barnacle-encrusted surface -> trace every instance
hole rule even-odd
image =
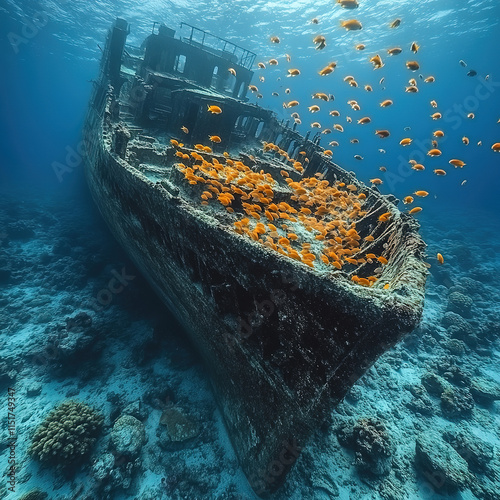
[[[100,414],[85,403],[72,400],[63,402],[51,411],[35,431],[29,451],[32,456],[45,463],[54,465],[61,468],[66,468],[84,459],[91,449],[98,435],[103,423],[103,418]]]

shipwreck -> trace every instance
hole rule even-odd
[[[279,488],[312,433],[376,359],[418,324],[422,313],[427,270],[423,260],[425,248],[416,220],[398,210],[395,196],[383,196],[375,186],[367,186],[332,161],[331,153],[320,146],[320,136],[304,136],[273,112],[249,102],[247,97],[256,55],[229,41],[183,23],[179,34],[157,22],[140,48],[126,45],[129,23],[118,18],[109,31],[84,128],[87,150],[86,175],[91,193],[113,234],[167,306],[175,313],[206,363],[221,412],[241,466],[255,492],[264,497]]]

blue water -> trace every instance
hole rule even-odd
[[[500,69],[498,54],[500,43],[500,2],[496,0],[392,0],[360,0],[358,10],[345,10],[331,0],[311,2],[225,1],[212,2],[103,0],[95,2],[56,0],[38,1],[0,1],[0,44],[1,64],[0,89],[0,194],[3,198],[2,224],[14,223],[17,217],[35,220],[43,209],[56,222],[44,226],[62,231],[44,235],[49,239],[64,236],[82,227],[78,245],[88,252],[95,236],[94,247],[107,248],[100,271],[88,279],[106,281],[112,266],[131,265],[114,245],[89,199],[83,174],[83,157],[77,152],[93,79],[97,77],[101,52],[108,28],[116,17],[124,17],[132,25],[128,43],[139,46],[156,20],[176,29],[183,20],[257,53],[253,83],[264,97],[259,99],[249,93],[250,100],[275,111],[280,118],[288,119],[291,112],[299,112],[302,123],[297,129],[305,135],[314,120],[331,129],[338,122],[346,130],[323,136],[321,143],[326,148],[333,139],[340,143],[334,150],[334,161],[366,182],[375,177],[382,178],[381,192],[403,198],[418,189],[429,191],[429,197],[420,200],[422,232],[429,246],[430,262],[440,250],[451,267],[448,275],[459,282],[476,265],[475,279],[482,281],[490,292],[482,292],[481,307],[484,314],[497,315],[498,282],[486,277],[500,271],[497,261],[500,199],[500,153],[494,153],[490,146],[500,141]],[[429,324],[440,321],[444,306],[438,302],[443,290],[436,286],[427,302]],[[426,155],[434,130],[443,130],[446,137],[437,140],[443,156],[434,159]],[[354,17],[363,23],[362,31],[346,32],[338,23]],[[323,51],[315,50],[311,39],[318,34],[326,36],[327,46]],[[45,241],[32,248],[13,245],[10,249],[26,253],[43,251]],[[336,100],[327,103],[310,98],[315,91],[334,95]],[[320,78],[318,71],[332,61],[338,63],[334,73]],[[375,71],[367,59],[380,53],[385,66]],[[408,167],[409,158],[425,164],[426,170],[418,173]],[[404,92],[410,78],[417,79],[419,93]],[[418,60],[421,69],[413,73],[405,67],[406,60]],[[290,79],[285,76],[287,67],[299,68],[301,75]],[[391,136],[382,140],[374,134],[374,129],[389,129]],[[352,498],[365,498],[364,486],[356,484]],[[447,162],[454,157],[467,163],[464,168],[455,168]],[[115,314],[129,314],[133,303],[118,301],[124,307]],[[489,356],[490,376],[498,367],[498,357]],[[286,111],[282,104],[296,98],[301,105]],[[342,79],[351,74],[360,86],[353,89]],[[403,54],[389,57],[387,48],[402,46]],[[30,273],[24,273],[25,281],[16,281],[18,288],[29,287]],[[459,261],[464,252],[472,252],[471,265]],[[56,164],[70,165],[70,171],[57,175]],[[354,112],[346,101],[356,99],[362,110]],[[408,50],[414,40],[422,47],[416,55]],[[393,99],[394,105],[384,109],[378,104],[385,99]],[[369,125],[359,125],[355,122],[366,115],[372,119]],[[312,115],[306,108],[316,103],[322,110]],[[399,17],[402,25],[391,30],[388,23]],[[425,84],[419,75],[436,77],[434,83]],[[408,136],[414,142],[403,148],[398,142]],[[438,110],[444,117],[434,122],[429,116]],[[447,176],[435,176],[434,168],[445,168]],[[308,474],[302,470],[304,476],[296,475],[294,485],[305,486],[299,481]],[[277,57],[279,65],[271,68],[266,61]],[[37,486],[36,468],[28,485]],[[270,36],[280,36],[281,44],[271,44]],[[327,113],[335,108],[342,114],[337,118]],[[8,253],[0,261],[0,268],[12,257]],[[355,51],[355,44],[366,44],[365,51]],[[266,62],[266,70],[256,69],[258,61]],[[251,495],[242,485],[236,494]],[[430,99],[439,102],[436,110],[429,105]],[[471,139],[468,147],[462,143],[463,135]],[[364,91],[365,84],[373,86],[373,92]],[[317,498],[331,498],[322,493],[313,494]],[[466,76],[469,70],[476,70],[477,76]],[[285,54],[291,55],[292,63],[286,63]],[[205,498],[221,497],[210,492]],[[311,24],[311,18],[318,18],[319,24]],[[474,120],[465,116],[473,111]]]

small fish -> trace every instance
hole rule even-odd
[[[355,144],[359,143],[359,140],[356,138],[352,138],[351,140],[350,138],[350,143]]]
[[[421,197],[425,197],[429,195],[430,194],[426,191],[422,190],[418,190],[414,192],[415,195]]]
[[[482,141],[478,141],[477,146],[482,146]]]
[[[364,88],[367,92],[369,92],[373,91],[372,87],[369,85],[365,85]]]
[[[187,127],[183,126],[182,125],[181,130],[186,134],[188,134],[189,133],[189,129]]]
[[[313,99],[319,99],[323,100],[327,102],[329,101],[329,97],[327,94],[323,93],[314,93],[312,96]]]
[[[397,55],[401,53],[402,51],[403,50],[399,47],[395,47],[387,50],[388,54],[391,55]]]
[[[408,131],[412,129],[411,128],[410,126],[406,126],[405,128],[404,126],[404,131]]]
[[[412,214],[418,213],[422,211],[422,208],[420,207],[415,207],[411,209],[408,213],[414,215]]]
[[[259,61],[257,65],[259,69],[265,69],[266,67],[264,63],[260,62]]]
[[[435,82],[435,77],[433,76],[429,76],[424,79],[425,84],[426,83],[431,83]]]
[[[344,132],[344,130],[342,126],[343,125],[338,124],[334,124],[333,127],[336,130],[340,132]]]
[[[463,180],[461,184],[461,186],[464,186],[467,182],[467,180]]]
[[[327,128],[325,129],[324,129],[321,133],[325,135],[327,135],[333,132],[332,131],[332,130],[328,128]]]
[[[420,47],[416,42],[412,42],[410,49],[412,52],[417,53]]]
[[[362,117],[364,118],[360,118],[357,122],[359,124],[367,124],[371,122],[371,118],[369,117]]]
[[[290,92],[291,92],[289,88],[286,88],[285,90],[285,94],[290,94]]]
[[[381,86],[384,82],[385,81],[385,77],[382,77],[379,82],[379,83]]]
[[[319,122],[313,122],[312,124],[311,122],[311,127],[314,128],[321,128],[321,126]]]
[[[379,152],[383,154],[387,153],[386,152],[386,150],[384,149],[378,149]]]
[[[387,130],[377,130],[376,129],[375,134],[382,138],[387,138],[390,134],[391,133]]]
[[[441,176],[442,176],[446,175],[446,171],[442,169],[436,169],[433,171],[436,175]]]
[[[407,146],[411,144],[412,143],[412,139],[410,138],[405,138],[401,140],[399,144],[403,146]]]
[[[276,44],[280,43],[280,38],[277,36],[271,36],[270,39],[271,43],[275,43]]]
[[[416,61],[407,61],[406,63],[406,67],[411,70],[414,71],[418,70],[420,67],[418,62]]]
[[[279,96],[279,93],[277,92],[272,92],[272,96]]]
[[[401,20],[402,19],[398,18],[396,19],[390,23],[389,27],[391,28],[395,28],[401,25]]]
[[[333,147],[338,147],[339,145],[340,144],[336,141],[332,141],[328,144]]]
[[[321,50],[325,48],[326,46],[326,40],[324,36],[322,35],[317,35],[313,40],[313,42],[316,46],[316,50]]]
[[[248,89],[253,92],[258,92],[258,88],[254,85],[250,85],[249,84]]]
[[[320,21],[316,18],[313,18],[311,21],[312,24],[318,24],[319,22]]]
[[[451,159],[450,161],[449,159],[449,164],[450,164],[457,168],[462,168],[467,164],[461,160],[457,159]]]
[[[468,137],[467,136],[463,136],[462,139],[463,144],[468,145],[469,145],[469,141],[470,142]]]
[[[335,96],[333,94],[329,94],[328,96],[330,101],[334,101],[335,100]]]
[[[415,79],[413,78],[409,80],[409,85],[412,86],[417,86],[417,83]]]
[[[433,120],[437,120],[441,118],[442,116],[443,115],[439,112],[437,112],[430,115]]]
[[[459,63],[462,67],[466,67],[467,65],[467,63],[465,61],[461,60],[460,59]]]
[[[333,154],[334,153],[330,150],[325,150],[324,152],[323,150],[323,154],[326,156],[330,156],[330,158]]]
[[[274,66],[278,65],[278,63],[277,59],[273,59],[275,58],[268,60],[268,64]]]
[[[346,120],[348,123],[352,123],[352,118],[350,116],[346,116]]]
[[[357,44],[355,47],[355,49],[360,51],[365,49],[365,45],[363,44]]]
[[[393,104],[393,101],[389,99],[387,99],[385,100],[380,103],[380,107],[387,107]]]
[[[380,166],[382,167],[379,167],[379,170],[383,172],[386,172],[387,170],[388,169],[384,166]]]
[[[370,179],[369,182],[374,185],[379,185],[383,184],[383,181],[379,178],[372,178],[374,179]]]
[[[341,21],[340,25],[348,31],[361,30],[362,28],[362,23],[355,19],[345,21]]]
[[[498,153],[500,152],[500,143],[494,143],[491,147],[492,151]]]
[[[286,103],[285,103],[284,107],[287,108],[295,107],[295,106],[299,105],[299,102],[297,100],[293,100]]]
[[[209,140],[214,143],[219,143],[221,142],[221,138],[220,137],[216,135],[211,135],[213,136],[209,136]]]
[[[320,107],[316,105],[315,105],[308,107],[308,110],[312,113],[314,113],[320,111]]]
[[[329,115],[334,116],[340,116],[340,115],[339,111],[335,110],[333,110],[329,112]]]
[[[433,136],[435,137],[439,137],[440,138],[445,136],[444,132],[440,130],[437,130],[433,132]]]
[[[321,76],[325,76],[332,73],[333,72],[335,67],[330,65],[328,65],[319,71],[318,74]]]
[[[413,164],[411,168],[414,170],[419,171],[425,170],[425,169],[424,165],[416,163],[414,164]]]
[[[412,85],[405,88],[405,92],[412,93],[417,93],[418,91],[418,87]]]
[[[414,202],[414,198],[411,196],[407,196],[403,198],[403,203],[406,204],[410,204]]]
[[[431,106],[435,108],[437,108],[438,105],[436,101],[435,100],[431,100],[430,103]]]
[[[476,76],[477,74],[478,73],[474,70],[471,70],[467,72],[467,76],[472,77]]]
[[[436,257],[439,263],[439,264],[443,264],[444,262],[444,258],[442,254],[438,252]]]
[[[353,9],[357,8],[359,4],[358,4],[357,0],[337,0],[337,4],[338,2],[341,6],[342,7],[348,9]]]
[[[354,158],[357,160],[363,160],[364,158],[360,155],[354,155]]]
[[[380,56],[378,54],[372,57],[371,57],[369,61],[373,64],[374,69],[379,69],[383,67],[384,65]]]
[[[209,112],[213,114],[220,114],[222,113],[222,109],[219,106],[215,105],[208,105],[208,112]]]
[[[471,112],[472,113],[468,113],[467,118],[472,119],[476,118],[475,117],[475,114]]]
[[[265,77],[261,75],[260,77],[259,75],[259,79],[262,83],[263,82],[265,81]]]
[[[436,148],[429,150],[427,153],[427,155],[433,157],[440,156],[442,154],[441,150],[440,150]]]
[[[234,68],[228,68],[228,71],[231,75],[236,76],[236,72]]]

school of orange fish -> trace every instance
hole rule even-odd
[[[374,286],[387,260],[386,256],[374,254],[369,245],[375,239],[371,234],[362,239],[356,229],[356,221],[367,213],[362,208],[367,194],[358,191],[356,186],[338,182],[331,184],[318,175],[295,181],[289,176],[292,171],[301,175],[308,160],[302,150],[296,158],[292,158],[275,144],[263,142],[263,152],[277,153],[286,166],[281,171],[282,179],[274,179],[270,173],[256,172],[239,160],[231,158],[227,152],[223,152],[224,163],[219,162],[209,146],[198,144],[194,146],[195,151],[184,148],[183,144],[174,139],[170,142],[177,150],[175,154],[184,161],[175,165],[191,186],[201,185],[201,204],[218,203],[228,212],[235,215],[234,231],[264,246],[310,267],[343,269],[346,265],[350,272],[366,262],[380,264],[372,276],[360,277],[353,274],[352,281],[363,286]],[[441,129],[433,132],[432,148],[426,153],[430,157],[439,157],[442,153],[436,141],[446,135]],[[405,205],[412,205],[417,197],[423,198],[430,194],[424,190],[418,190],[402,199]],[[341,27],[349,31],[362,29],[362,23],[356,19],[341,21]],[[317,72],[321,78],[335,72],[338,63],[332,62]],[[326,36],[317,35],[312,40],[316,50],[323,50],[327,44]],[[368,59],[375,70],[385,66],[381,56],[377,54]],[[336,0],[345,9],[359,8],[358,0]],[[316,92],[311,97],[326,102],[335,100],[331,94]],[[416,79],[411,78],[404,92],[417,93],[419,89]],[[408,60],[405,65],[411,72],[421,69],[417,60]],[[453,157],[448,163],[456,168],[463,168],[466,163]],[[394,56],[404,52],[400,46],[387,49],[388,56]],[[285,109],[295,108],[300,104],[296,99],[282,103]],[[353,87],[359,87],[354,76],[346,76],[343,81]],[[297,77],[302,73],[296,68],[288,68],[286,77]],[[379,216],[379,225],[389,221],[393,213],[388,212]],[[410,159],[411,168],[416,171],[425,170],[425,166]],[[360,104],[354,99],[347,102],[355,112],[361,110]],[[389,130],[374,130],[381,139],[390,136]],[[210,105],[207,111],[216,114],[222,113],[220,106]],[[411,145],[413,139],[407,136],[398,143],[404,147]],[[357,120],[357,125],[368,125],[372,120],[366,116]],[[258,97],[262,97],[257,86],[249,84],[249,90]],[[435,83],[435,76],[420,76],[424,83]],[[410,51],[416,55],[420,48],[417,42],[411,42]],[[320,105],[312,104],[307,108],[311,114],[320,111]],[[394,104],[390,98],[380,102],[380,107],[385,108]],[[301,123],[300,114],[294,111],[290,116],[297,124]],[[389,24],[389,28],[398,28],[402,19],[396,19]],[[422,211],[421,207],[415,206],[407,212],[412,215]],[[441,113],[436,111],[429,116],[433,120],[442,119]],[[221,137],[214,135],[208,138],[213,143],[221,143]],[[336,123],[331,127],[338,132],[345,131],[341,124]],[[370,184],[379,186],[383,181],[379,178],[372,178]],[[266,62],[270,66],[277,66],[279,62],[277,57]],[[270,42],[277,45],[282,40],[277,36],[271,36]],[[435,258],[439,264],[444,264],[444,257],[439,252]],[[446,175],[445,169],[437,168],[433,172],[440,176]],[[495,153],[500,152],[500,142],[490,146]],[[341,112],[332,109],[330,116],[339,117]],[[367,47],[363,44],[357,44],[354,49],[360,51]],[[319,122],[311,122],[311,128],[322,128]],[[332,157],[332,150],[323,150],[325,157]],[[259,61],[257,68],[266,70],[266,64]],[[388,290],[390,283],[375,285]],[[374,91],[371,85],[364,85],[366,92]],[[430,106],[437,109],[438,103],[431,99]],[[467,146],[470,140],[464,136],[461,141]],[[332,133],[332,129],[324,128],[322,134]],[[340,143],[331,140],[330,146],[337,147]],[[291,63],[291,55],[285,54],[286,62]],[[236,70],[230,67],[229,72],[236,77]],[[279,192],[279,202],[274,200],[275,192]],[[474,114],[469,112],[468,119],[474,119]],[[311,22],[319,25],[319,20],[315,18]],[[263,83],[265,79],[262,74],[258,79]],[[182,127],[182,132],[189,133],[186,127]],[[351,117],[345,117],[348,123],[352,122]],[[354,144],[358,139],[350,139]],[[359,154],[356,159],[363,160]],[[290,88],[284,92],[290,94]]]

